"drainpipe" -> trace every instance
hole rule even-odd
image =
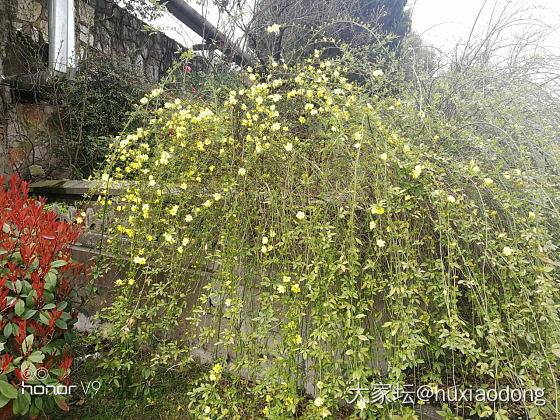
[[[158,0],[160,4],[164,4],[170,13],[195,32],[205,40],[208,45],[214,45],[219,49],[227,56],[232,58],[234,62],[243,67],[255,63],[254,59],[245,52],[237,48],[227,37],[211,24],[200,14],[183,0]]]
[[[75,49],[75,33],[74,10],[74,0],[48,0],[48,27],[49,49],[49,69],[52,75],[66,74],[71,77],[74,75],[76,54]]]

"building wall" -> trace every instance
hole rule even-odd
[[[43,165],[52,158],[52,140],[57,135],[56,128],[51,122],[56,110],[40,92],[48,76],[48,29],[47,0],[0,0],[0,174],[17,172],[24,177],[30,177],[29,168],[36,164]],[[84,58],[89,54],[101,54],[121,60],[134,72],[145,77],[149,82],[155,82],[165,75],[181,47],[178,43],[162,33],[150,34],[144,31],[144,23],[127,11],[119,7],[109,0],[75,0],[75,11],[76,45],[79,58]]]

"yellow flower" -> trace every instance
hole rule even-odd
[[[505,246],[502,251],[505,256],[509,256],[512,255],[513,250],[510,247],[506,246]]]
[[[175,216],[176,215],[179,208],[179,205],[174,205],[169,211],[169,212],[171,216]]]
[[[362,399],[361,399],[357,402],[356,406],[358,409],[363,410],[366,408],[366,402]]]
[[[314,401],[314,405],[318,407],[322,406],[324,402],[324,399],[322,397],[318,396],[319,397],[316,397]]]
[[[422,171],[423,167],[422,165],[416,165],[414,169],[411,173],[411,176],[416,179],[417,178],[420,176]]]
[[[291,285],[291,291],[296,294],[301,292],[301,290],[299,284],[295,283]]]
[[[144,265],[146,263],[146,259],[143,257],[135,256],[133,260],[133,261],[135,264]]]
[[[293,339],[294,344],[298,345],[302,343],[302,339],[300,335],[298,335],[300,334],[296,335]]]
[[[296,215],[296,218],[300,220],[303,220],[305,217],[305,213],[302,211],[298,211]]]
[[[299,117],[299,122],[303,124],[304,123],[306,122],[306,118],[302,116]]]
[[[486,178],[485,177],[484,182],[487,185],[491,185],[493,182],[494,181],[490,178]]]
[[[274,24],[267,27],[267,32],[269,33],[273,33],[278,34],[281,27],[279,24]]]
[[[529,218],[531,219],[535,219],[536,217],[536,216],[535,212],[531,212],[533,211],[529,212]]]
[[[213,371],[217,374],[219,374],[222,370],[223,368],[221,364],[215,364],[213,367]]]
[[[185,218],[186,222],[191,222],[193,219],[192,215],[190,214],[188,214]]]
[[[281,127],[279,123],[277,122],[275,123],[273,123],[272,128],[273,131],[276,131],[280,130]]]
[[[293,149],[293,145],[291,142],[284,145],[285,150],[289,152],[290,151]]]
[[[285,275],[284,275],[282,279],[284,283],[285,281],[286,283],[290,282],[291,278],[289,276]]]
[[[383,154],[379,154],[381,155],[379,156],[382,161],[386,161],[387,159],[387,153],[381,153]]]
[[[239,168],[238,171],[238,175],[241,176],[245,176],[246,172],[247,171],[243,168]]]
[[[447,201],[451,203],[454,203],[456,200],[454,196],[450,195],[447,196]]]
[[[374,205],[371,210],[371,211],[373,214],[377,214],[381,215],[384,214],[385,211],[383,207],[380,207],[376,205]]]

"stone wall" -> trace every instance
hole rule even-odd
[[[43,170],[34,171],[35,165],[55,165],[52,154],[53,139],[57,137],[56,124],[51,123],[56,111],[43,89],[48,78],[48,27],[47,0],[0,0],[0,174],[18,173],[27,179],[33,174],[40,177]],[[182,47],[175,41],[161,33],[150,34],[144,30],[144,23],[127,11],[119,7],[110,0],[75,0],[75,33],[78,58],[85,58],[90,54],[100,54],[120,60],[133,72],[144,77],[150,82],[155,82],[164,76]]]

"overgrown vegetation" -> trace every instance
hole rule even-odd
[[[116,57],[107,57],[100,53],[80,61],[75,78],[71,80],[57,80],[52,88],[52,99],[54,104],[58,106],[54,122],[61,134],[57,146],[71,175],[76,178],[86,178],[102,165],[109,151],[108,147],[113,137],[121,131],[136,103],[145,92],[149,90],[147,80],[130,69]]]
[[[333,416],[341,399],[353,399],[349,389],[360,384],[439,384],[443,386],[545,388],[547,405],[479,404],[474,412],[503,416],[521,411],[537,419],[557,416],[558,301],[557,273],[558,173],[557,113],[534,110],[542,101],[515,86],[491,61],[464,60],[466,67],[453,66],[432,76],[413,68],[414,82],[395,95],[378,69],[359,85],[348,80],[355,70],[350,54],[338,60],[313,58],[295,67],[270,62],[270,74],[256,74],[249,69],[247,86],[217,85],[211,98],[159,100],[164,91],[158,89],[141,101],[145,125],[116,139],[103,178],[109,184],[122,179],[134,180],[123,197],[112,204],[119,214],[110,232],[114,254],[121,256],[128,275],[117,281],[116,303],[104,313],[114,345],[104,365],[113,373],[112,384],[134,384],[128,373],[142,359],[145,378],[153,377],[158,365],[182,365],[208,347],[215,363],[194,391],[196,402],[189,408],[196,418],[245,418],[242,399],[233,405],[217,385],[226,370],[256,384],[246,391],[267,404],[253,416],[316,418]],[[398,413],[412,418],[397,401],[391,404],[356,404],[356,416],[382,418]],[[491,94],[472,94],[481,77],[492,77]],[[312,401],[304,399],[305,392],[315,395]],[[533,86],[526,72],[527,89]]]

